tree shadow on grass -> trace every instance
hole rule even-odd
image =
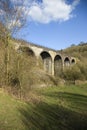
[[[50,105],[44,102],[41,102],[41,103],[34,105],[31,106],[29,103],[27,107],[25,108],[27,109],[21,109],[19,110],[22,116],[21,119],[23,123],[25,126],[25,130],[87,130],[87,115],[85,115],[72,111],[61,106],[55,105],[50,104]]]
[[[62,101],[63,100],[68,102],[66,103],[70,103],[72,107],[72,108],[76,108],[77,109],[78,108],[81,112],[82,110],[84,114],[85,113],[87,116],[87,96],[85,95],[78,94],[65,92],[53,92],[51,93],[44,93],[42,94],[46,97],[47,95],[47,97],[51,97],[55,99],[55,100],[58,99]]]

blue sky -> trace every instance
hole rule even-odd
[[[83,41],[83,42],[87,42],[87,0],[66,0],[66,3],[65,0],[44,0],[38,0],[40,1],[35,1],[32,5],[30,9],[30,14],[28,14],[32,17],[28,20],[27,25],[27,27],[22,30],[21,34],[21,38],[25,40],[29,41],[36,44],[51,48],[57,50],[65,49],[65,48],[69,47],[73,44],[77,45],[78,44]],[[55,6],[56,2],[56,3],[61,5]],[[45,13],[44,9],[42,8],[46,8],[46,11]],[[57,8],[60,8],[60,10],[55,9]],[[58,1],[60,1],[60,3],[58,3]],[[59,13],[56,12],[59,11]],[[50,3],[51,2],[52,2],[54,3]],[[53,2],[55,1],[55,3]],[[48,5],[50,4],[50,6]],[[52,10],[51,8],[52,6]]]

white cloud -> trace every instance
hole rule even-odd
[[[1,17],[4,13],[4,12],[1,8],[0,10],[0,15]]]
[[[21,0],[11,0],[12,3],[16,5],[16,7],[20,10],[21,7],[22,14],[28,17],[27,18],[27,19],[33,21],[41,23],[50,23],[51,21],[55,21],[57,22],[69,20],[72,16],[73,17],[72,11],[73,13],[73,11],[76,7],[80,0],[73,0],[72,4],[68,4],[67,1],[68,0],[42,0],[42,2],[38,2],[38,0],[23,0],[25,1]],[[3,10],[0,10],[0,16],[2,13],[1,11]]]
[[[74,0],[74,1],[71,5],[66,3],[66,0],[43,0],[43,2],[41,3],[34,2],[31,6],[29,10],[29,16],[31,19],[31,20],[42,23],[48,23],[52,21],[64,21],[68,20],[72,17],[72,13],[73,9],[75,9],[76,6],[79,2],[79,0]]]

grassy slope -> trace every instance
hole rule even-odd
[[[87,43],[84,45],[73,46],[65,49],[64,48],[63,52],[68,55],[73,56],[81,60],[83,60],[83,58],[87,58]]]
[[[22,108],[26,106],[21,102],[11,97],[4,93],[5,92],[0,91],[0,130],[19,130],[20,129],[21,130],[23,126],[22,123],[21,119],[20,121],[21,117],[20,119],[21,115],[20,112],[18,110],[19,107],[23,107]]]
[[[83,85],[85,86],[79,86],[81,87],[76,86],[56,87],[41,88],[34,90],[30,93],[30,102],[28,103],[26,103],[22,101],[17,100],[9,96],[2,91],[0,89],[0,130],[86,130],[87,128],[87,85]]]

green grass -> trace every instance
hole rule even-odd
[[[23,127],[21,119],[21,115],[19,111],[18,110],[19,106],[20,108],[23,107],[21,108],[25,107],[25,104],[24,103],[17,100],[11,97],[7,94],[3,93],[5,92],[0,91],[0,130],[19,130],[23,129]]]
[[[87,130],[87,85],[82,85],[84,86],[69,86],[41,88],[35,89],[30,93],[30,102],[26,102],[18,100],[12,97],[0,90],[0,130]]]

